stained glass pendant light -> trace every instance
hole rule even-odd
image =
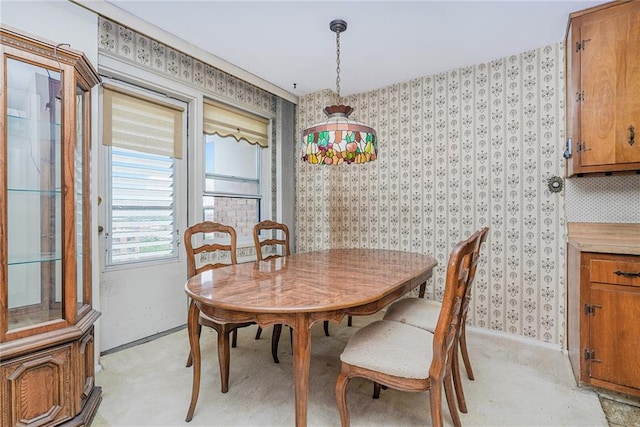
[[[302,160],[313,164],[336,165],[343,163],[365,163],[376,160],[378,149],[376,133],[374,129],[362,123],[349,119],[349,115],[353,112],[353,108],[346,105],[334,105],[323,108],[327,118],[323,121],[313,124],[302,132]],[[336,35],[337,68],[336,91],[339,99],[340,95],[340,33],[347,29],[347,23],[343,20],[332,20],[329,27]]]

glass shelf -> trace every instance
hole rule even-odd
[[[61,255],[54,253],[43,253],[39,254],[35,254],[31,256],[26,255],[19,257],[13,257],[8,260],[8,266],[15,265],[36,263],[50,262],[61,261]]]
[[[7,191],[11,193],[11,192],[18,193],[36,193],[42,195],[60,195],[61,193],[61,189],[47,190],[30,189],[16,188],[8,188]]]
[[[38,120],[32,119],[28,117],[11,116],[7,116],[7,135],[10,136],[25,137],[29,135],[44,135],[52,130],[58,135],[60,134],[60,122],[52,123],[48,121]]]

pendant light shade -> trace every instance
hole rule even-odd
[[[324,121],[313,124],[302,132],[302,160],[313,164],[336,165],[343,163],[365,163],[376,160],[378,151],[377,137],[374,129],[362,123],[349,119],[349,115],[353,112],[353,108],[345,105],[333,105],[324,108],[324,112],[327,117]],[[336,33],[337,59],[337,67],[336,92],[340,97],[340,33],[346,30],[347,26],[346,22],[342,20],[335,20],[330,23],[330,30]]]

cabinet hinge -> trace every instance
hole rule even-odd
[[[585,99],[585,95],[584,91],[581,91],[576,93],[576,101],[579,102],[584,101]]]
[[[585,348],[584,351],[584,360],[598,363],[602,363],[602,361],[598,359],[596,359],[596,354],[595,350],[587,348]]]
[[[565,150],[563,154],[564,158],[566,159],[570,159],[572,156],[572,138],[567,138],[566,142],[565,143]]]
[[[584,306],[584,314],[587,315],[595,316],[596,312],[596,308],[602,308],[602,306],[598,305],[585,303]]]
[[[577,152],[580,152],[591,151],[591,149],[588,149],[585,142],[578,142],[576,145]]]
[[[583,41],[576,42],[576,52],[581,51],[579,50],[584,50],[586,47],[586,42],[590,41],[590,39],[585,39],[587,40],[581,40]]]

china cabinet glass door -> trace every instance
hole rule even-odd
[[[88,173],[89,149],[87,145],[89,129],[89,120],[87,116],[89,108],[89,92],[77,85],[75,92],[76,123],[75,134],[74,172],[75,180],[74,190],[75,220],[76,272],[76,308],[79,313],[83,307],[88,309],[90,304],[85,288],[90,281],[91,268],[88,244],[88,238],[90,234],[89,223],[89,177],[84,175]]]
[[[61,90],[62,72],[10,58],[6,58],[6,104],[7,150],[6,154],[8,258],[8,331],[63,318],[62,289],[62,167]]]

